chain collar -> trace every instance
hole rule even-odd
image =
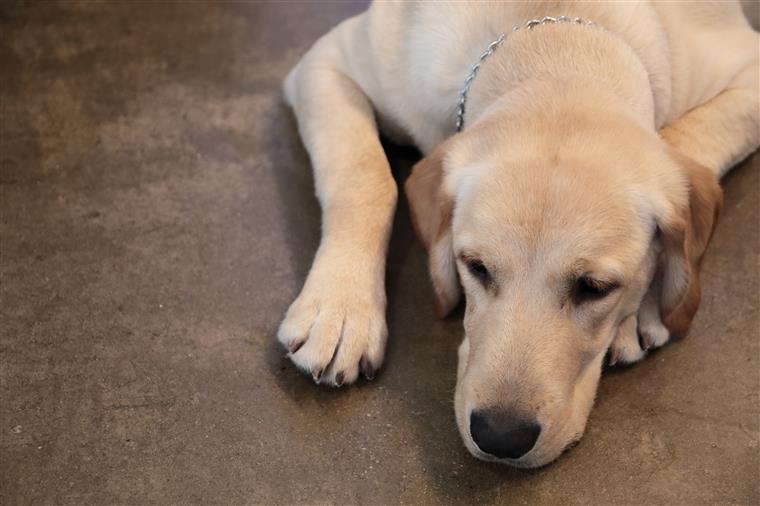
[[[502,33],[499,37],[490,43],[484,52],[480,55],[478,60],[471,68],[459,93],[459,101],[456,113],[456,131],[459,132],[464,128],[464,118],[467,95],[472,82],[481,66],[487,58],[501,46],[506,38],[507,33]],[[532,19],[520,25],[515,25],[510,32],[514,32],[526,29],[530,30],[539,25],[559,23],[571,23],[586,26],[594,26],[599,27],[595,23],[578,17],[573,18],[566,16],[550,17],[552,16],[546,16],[540,19]]]

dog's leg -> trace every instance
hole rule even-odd
[[[728,88],[706,103],[693,109],[676,121],[662,129],[660,133],[667,143],[684,155],[713,171],[717,178],[721,178],[735,165],[760,147],[760,100],[758,93],[760,70],[756,52],[753,61],[737,76]],[[662,321],[659,308],[659,287],[652,286],[644,299],[638,314],[639,325],[638,332],[643,349],[657,348],[670,340],[670,333]],[[760,41],[755,33],[755,42]]]
[[[338,386],[355,381],[360,371],[370,379],[382,363],[387,333],[385,318],[386,301],[384,284],[386,251],[397,198],[397,189],[380,141],[371,104],[357,84],[341,69],[340,54],[323,39],[288,76],[285,85],[286,97],[295,110],[302,138],[310,155],[314,171],[316,192],[322,208],[322,239],[309,274],[300,294],[290,307],[278,331],[278,339],[290,351],[289,356],[298,367],[312,375],[315,381]]]
[[[760,106],[758,96],[758,79],[759,71],[757,61],[746,69],[734,82],[730,87],[706,103],[693,109],[676,121],[663,128],[660,132],[661,136],[672,146],[683,154],[713,171],[720,179],[736,164],[760,147]]]
[[[685,155],[714,171],[717,177],[722,177],[737,163],[760,147],[760,106],[758,96],[758,66],[756,62],[739,76],[730,87],[706,103],[692,110],[681,118],[661,130],[660,134],[671,146]],[[656,281],[644,296],[636,318],[632,317],[622,324],[609,349],[610,363],[632,363],[644,358],[647,350],[659,347],[668,342],[670,335],[661,318],[658,300],[660,289]]]

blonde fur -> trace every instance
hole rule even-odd
[[[758,36],[745,20],[739,3],[721,2],[577,2],[411,3],[379,2],[321,38],[285,79],[285,96],[293,107],[314,168],[316,190],[323,209],[323,238],[302,292],[289,309],[277,335],[296,365],[324,384],[352,383],[361,373],[370,378],[382,363],[386,338],[384,278],[385,258],[397,191],[378,137],[378,123],[394,138],[414,143],[426,154],[405,185],[415,227],[429,253],[431,274],[441,314],[447,313],[466,294],[465,337],[459,350],[455,410],[464,445],[477,457],[495,460],[472,441],[469,413],[482,408],[519,411],[537,420],[543,430],[532,451],[508,464],[531,467],[548,463],[583,433],[606,354],[618,362],[634,362],[675,334],[686,334],[699,302],[699,264],[707,246],[722,201],[717,179],[760,145],[758,106]],[[514,33],[483,65],[469,92],[464,132],[454,135],[454,112],[464,76],[487,44],[513,25],[547,15],[580,16],[605,28],[550,24]],[[605,297],[583,301],[572,294],[581,277],[600,279],[616,287]],[[488,282],[476,279],[467,266],[475,258],[488,269]]]

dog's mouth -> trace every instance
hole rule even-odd
[[[527,455],[518,459],[501,459],[487,454],[479,455],[474,455],[478,459],[491,462],[508,465],[512,467],[523,469],[536,470],[549,466],[561,456],[570,451],[580,443],[582,435],[578,434],[556,453],[554,457],[542,460]]]
[[[482,451],[475,445],[475,450],[470,448],[470,452],[472,455],[480,460],[492,463],[502,464],[517,468],[526,469],[533,469],[542,467],[550,464],[553,460],[548,461],[544,463],[536,462],[528,455],[516,459],[510,458],[500,458]]]

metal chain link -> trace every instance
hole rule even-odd
[[[456,114],[456,131],[460,132],[464,125],[464,118],[467,95],[472,82],[484,61],[497,49],[502,45],[508,34],[502,33],[499,37],[490,43],[485,51],[481,53],[477,61],[471,68],[459,93],[459,101]],[[546,16],[540,19],[532,19],[527,21],[521,25],[515,25],[510,32],[514,32],[525,29],[531,30],[536,26],[555,23],[572,23],[585,26],[597,26],[595,23],[578,17],[572,18],[564,15],[559,17]]]

